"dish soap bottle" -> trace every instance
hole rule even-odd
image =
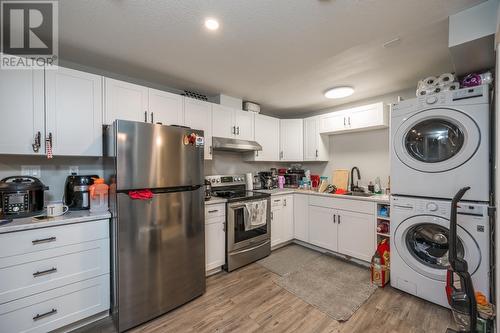
[[[377,177],[375,180],[374,192],[377,194],[381,194],[382,192],[381,184],[380,181],[380,177]]]

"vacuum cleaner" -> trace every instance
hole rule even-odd
[[[446,291],[448,302],[450,306],[456,323],[460,332],[476,332],[477,316],[477,305],[471,276],[468,271],[468,266],[467,261],[457,256],[457,210],[458,204],[470,187],[464,187],[458,191],[452,200],[451,205],[449,236],[449,267],[447,271],[446,286]],[[455,330],[447,329],[447,333],[456,332]]]

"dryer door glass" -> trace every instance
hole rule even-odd
[[[446,228],[436,224],[426,223],[411,226],[406,235],[406,244],[410,254],[420,262],[427,266],[438,269],[447,269],[449,265],[448,254],[448,246],[449,230]],[[464,246],[459,238],[457,246],[457,254],[459,258],[464,258]]]
[[[456,155],[462,148],[465,140],[465,136],[460,127],[445,119],[428,119],[414,125],[408,132],[405,138],[405,144],[407,151],[411,156],[419,161],[427,163],[435,163],[447,160]]]

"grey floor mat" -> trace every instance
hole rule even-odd
[[[300,269],[304,265],[322,255],[321,253],[295,244],[292,244],[287,246],[274,251],[273,251],[271,255],[258,261],[257,262],[269,270],[281,276],[287,275]]]
[[[323,254],[298,245],[290,245],[273,252],[269,257],[263,259],[257,262],[281,277],[275,279],[276,283],[308,303],[316,307],[338,321],[347,321],[361,305],[374,293],[377,287],[370,284],[370,272],[368,268],[328,255]]]

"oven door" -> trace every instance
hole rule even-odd
[[[259,200],[245,201],[230,203],[228,205],[227,230],[227,251],[229,252],[255,245],[255,244],[263,242],[270,239],[270,199],[261,199]],[[267,201],[266,224],[258,228],[250,230],[245,230],[245,220],[246,216],[245,211],[245,203],[252,202],[258,202],[260,201]]]

